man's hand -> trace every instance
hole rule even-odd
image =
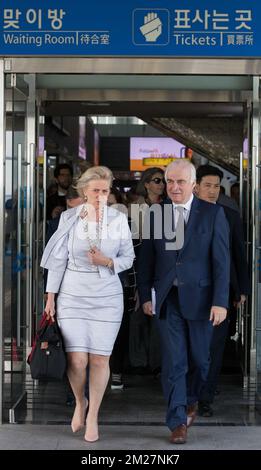
[[[148,301],[146,302],[142,305],[144,313],[145,314],[149,316],[153,316],[152,309],[152,302],[150,301]]]
[[[233,303],[234,307],[238,308],[242,305],[243,306],[246,301],[246,296],[242,294],[240,296],[240,300],[238,301],[234,301]]]
[[[227,309],[222,307],[216,306],[212,306],[211,309],[210,318],[208,319],[213,322],[213,326],[217,326],[218,325],[224,321],[227,315]]]

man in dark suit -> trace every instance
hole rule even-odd
[[[213,403],[219,375],[221,369],[224,350],[229,327],[229,322],[236,319],[235,307],[245,304],[246,297],[250,292],[250,285],[248,275],[248,268],[246,258],[242,223],[238,212],[224,205],[223,208],[229,227],[230,256],[231,260],[230,271],[230,285],[229,314],[223,323],[214,330],[211,343],[210,356],[210,366],[208,374],[208,378],[201,392],[198,410],[199,414],[206,417],[213,416],[213,411],[211,405]],[[201,199],[216,204],[219,200],[220,186],[223,175],[222,171],[215,167],[208,165],[202,165],[197,170],[197,182],[195,190],[196,195]]]
[[[150,235],[142,242],[138,263],[138,282],[140,299],[145,314],[152,315],[151,288],[155,287],[156,297],[156,307],[155,311],[159,326],[162,346],[162,379],[163,391],[168,405],[166,422],[171,431],[171,442],[177,444],[186,443],[187,427],[191,425],[195,417],[197,402],[203,383],[207,378],[209,363],[209,351],[213,327],[224,321],[228,304],[229,284],[229,240],[228,227],[223,210],[220,206],[201,201],[193,195],[196,177],[195,167],[188,160],[178,160],[168,165],[165,174],[168,198],[164,203],[150,207]],[[182,211],[184,211],[185,229],[183,247],[179,227],[183,224]],[[178,236],[171,241],[169,224],[173,223]],[[161,207],[161,211],[153,210],[155,206]],[[161,226],[162,236],[158,233]]]
[[[56,214],[54,214],[54,209],[60,206],[60,210],[59,214],[64,210],[66,210],[66,196],[68,189],[72,183],[73,173],[73,169],[70,165],[66,163],[62,163],[57,166],[54,170],[54,178],[56,182],[57,186],[55,193],[54,193],[47,197],[46,206],[46,219],[50,220],[56,217]]]

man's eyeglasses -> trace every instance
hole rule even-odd
[[[160,184],[162,181],[164,184],[164,180],[165,179],[156,177],[154,178],[153,178],[149,181],[152,181],[156,184]]]

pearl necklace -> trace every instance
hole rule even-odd
[[[90,236],[90,222],[88,219],[88,210],[86,205],[85,204],[80,214],[80,217],[82,221],[83,226],[83,230],[85,234],[87,240],[89,244],[91,249],[96,246],[98,248],[100,248],[101,236],[102,228],[103,224],[104,210],[104,205],[100,211],[98,222],[97,220],[96,225],[95,236]]]

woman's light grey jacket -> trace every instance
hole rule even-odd
[[[127,216],[121,212],[111,207],[105,206],[101,234],[101,243],[100,250],[106,256],[112,259],[114,263],[114,267],[113,271],[103,266],[98,266],[98,271],[101,278],[105,278],[114,275],[131,267],[135,256],[134,253],[131,233],[128,224]],[[57,230],[50,239],[44,251],[40,266],[48,270],[48,279],[46,291],[56,293],[58,292],[66,269],[69,257],[68,244],[69,234],[79,220],[80,215],[83,205],[67,210],[61,214],[60,222]],[[86,256],[89,248],[87,240],[86,241]]]

